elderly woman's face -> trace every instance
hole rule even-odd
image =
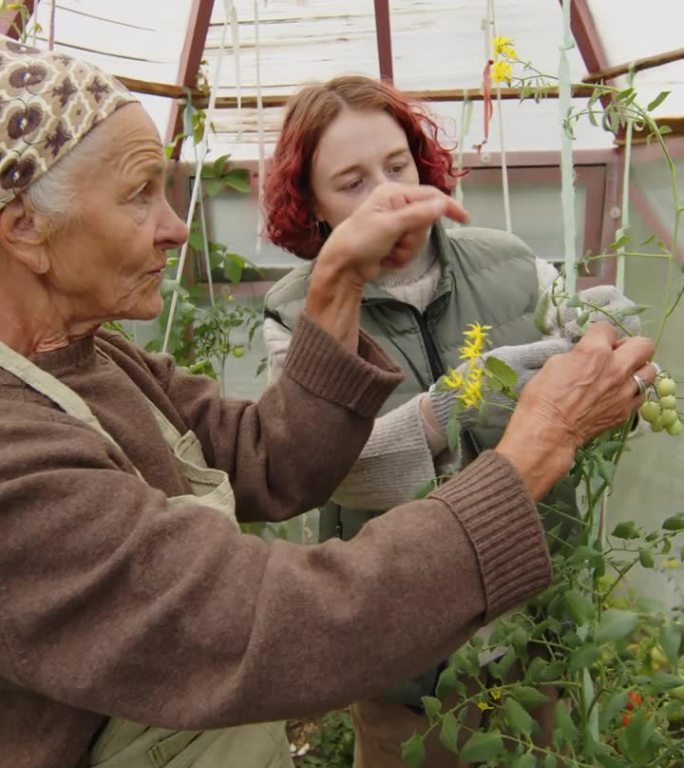
[[[160,290],[167,249],[179,247],[187,238],[187,228],[170,207],[165,197],[165,159],[163,147],[154,124],[139,104],[131,104],[121,108],[95,129],[102,151],[76,178],[76,217],[67,227],[54,234],[49,240],[50,270],[46,276],[55,300],[73,320],[85,321],[115,318],[146,319],[158,316],[162,307]]]
[[[419,184],[419,175],[404,132],[400,125],[386,112],[379,110],[360,111],[344,109],[323,133],[313,158],[311,173],[311,184],[314,195],[316,218],[328,222],[333,228],[353,213],[378,184],[389,181]]]

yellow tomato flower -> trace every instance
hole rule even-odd
[[[681,565],[680,561],[676,558],[669,558],[662,561],[662,566],[667,569],[677,569]]]
[[[477,346],[483,347],[488,335],[488,331],[491,330],[491,326],[486,325],[482,325],[478,323],[471,323],[463,333],[463,335],[467,342]]]
[[[459,348],[460,359],[466,361],[476,361],[480,358],[481,352],[481,347],[474,345],[468,342],[466,345]]]
[[[446,388],[454,390],[459,389],[463,386],[464,380],[462,373],[450,368],[443,378],[443,383]]]
[[[506,61],[501,60],[494,62],[491,68],[491,78],[494,83],[498,84],[504,81],[510,84],[512,76],[512,65]]]
[[[493,710],[494,708],[492,705],[486,702],[482,701],[478,701],[477,703],[477,707],[482,711]]]
[[[490,690],[490,692],[491,698],[496,701],[500,700],[502,696],[502,689],[499,687],[495,687]]]
[[[466,380],[463,386],[463,390],[459,397],[466,407],[477,407],[482,403],[481,381]]]
[[[517,53],[514,47],[514,42],[512,38],[501,36],[497,36],[492,40],[493,51],[495,56],[499,55],[509,59],[517,59]]]

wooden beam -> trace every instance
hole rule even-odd
[[[483,101],[484,96],[479,88],[470,89],[454,89],[403,91],[409,98],[422,101],[439,102]],[[263,103],[265,107],[276,107],[285,105],[291,97],[287,95],[263,95]],[[216,100],[216,107],[224,109],[234,108],[238,105],[236,97],[230,96],[222,97],[218,96]],[[507,100],[520,100],[522,91],[518,88],[501,88],[501,98]],[[588,98],[594,92],[591,85],[578,86],[573,89],[573,98]],[[558,89],[554,87],[540,89],[541,98],[558,98]],[[256,107],[256,97],[248,95],[242,95],[242,107]],[[197,107],[206,106],[208,100],[206,95],[199,94],[193,101]]]
[[[680,48],[675,50],[660,54],[639,59],[632,62],[604,68],[597,71],[592,71],[582,79],[584,83],[594,83],[612,79],[620,75],[626,74],[632,71],[636,72],[664,65],[665,64],[684,59],[684,48]]]
[[[181,57],[179,69],[178,82],[182,87],[195,89],[200,65],[203,57],[214,4],[214,0],[193,0],[184,47]],[[182,131],[183,124],[182,107],[178,102],[172,108],[167,136],[167,142],[172,142]],[[181,141],[177,141],[173,151],[173,158],[177,159],[180,152]]]
[[[38,0],[23,0],[23,3],[17,5],[17,7],[0,11],[0,34],[7,36],[13,39],[18,40],[24,30],[24,18],[27,11],[29,18],[33,13],[37,4]],[[22,5],[25,10],[22,14]]]
[[[375,22],[380,75],[381,79],[393,82],[393,62],[391,40],[391,33],[389,0],[374,0]]]

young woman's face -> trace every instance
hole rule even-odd
[[[419,184],[419,175],[404,132],[397,122],[386,112],[378,110],[356,111],[344,108],[323,134],[313,157],[311,173],[311,184],[314,196],[316,219],[327,222],[333,229],[350,215],[366,198],[377,185],[387,181]]]

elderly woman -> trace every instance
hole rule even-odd
[[[546,339],[533,319],[541,295],[548,294],[557,275],[552,265],[536,257],[520,239],[506,232],[481,228],[447,228],[438,220],[424,238],[416,241],[416,256],[401,268],[387,266],[366,286],[361,306],[361,327],[397,359],[405,379],[386,402],[358,461],[320,514],[322,539],[336,535],[348,540],[380,512],[411,499],[439,475],[463,466],[481,451],[497,445],[511,410],[490,407],[486,420],[462,419],[460,457],[447,451],[447,424],[454,396],[433,384],[450,367],[457,367],[467,324],[477,322],[490,326],[489,339],[496,355],[516,370],[520,384],[529,380],[548,359],[581,336],[577,308],[548,304]],[[431,184],[448,193],[453,183],[452,154],[438,142],[438,127],[429,114],[390,84],[361,76],[341,76],[327,82],[304,87],[290,100],[266,185],[267,221],[271,240],[310,262],[295,269],[272,288],[267,297],[264,330],[271,382],[278,378],[323,244],[378,186],[388,181]],[[389,768],[402,765],[400,745],[415,730],[425,730],[429,724],[421,711],[423,695],[433,695],[439,672],[438,666],[376,701],[359,703],[351,709],[357,738],[355,768]],[[599,286],[582,292],[582,299],[598,309],[593,318],[624,314],[623,325],[638,331],[638,318],[626,311],[634,306],[611,286]],[[427,757],[428,768],[455,767],[454,754],[436,744]],[[574,489],[568,481],[546,503],[561,499],[574,508]],[[476,728],[485,716],[473,705],[469,725]],[[544,521],[551,529],[560,521],[546,512]]]
[[[415,252],[415,240],[439,216],[463,217],[458,206],[432,187],[381,185],[322,249],[281,377],[257,404],[221,399],[214,382],[179,371],[167,357],[150,356],[99,326],[111,318],[151,318],[162,308],[159,290],[166,251],[182,243],[188,232],[164,199],[164,149],[148,115],[116,81],[88,64],[1,41],[0,76],[3,122],[0,138],[0,573],[0,736],[5,764],[16,768],[121,767],[273,768],[290,764],[283,726],[267,722],[325,709],[373,694],[429,666],[492,618],[545,587],[551,570],[534,503],[569,468],[577,447],[607,426],[620,422],[641,402],[633,376],[652,382],[651,342],[635,338],[619,346],[610,327],[596,327],[571,354],[555,358],[526,389],[504,440],[427,500],[406,504],[367,526],[354,541],[307,548],[241,534],[235,520],[285,519],[325,500],[348,471],[369,435],[374,414],[401,377],[379,348],[357,328],[363,284],[376,277],[384,258],[400,266]],[[433,600],[458,585],[458,599]]]

